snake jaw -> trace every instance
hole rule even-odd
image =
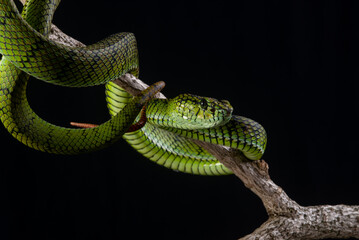
[[[177,171],[203,175],[219,175],[232,173],[209,153],[194,142],[187,140],[187,137],[215,144],[220,144],[242,150],[248,159],[257,160],[262,156],[266,145],[266,133],[260,125],[249,119],[232,115],[233,108],[228,101],[189,95],[180,104],[184,110],[177,111],[175,120],[168,117],[171,113],[166,114],[167,99],[156,100],[148,114],[158,123],[158,127],[149,120],[149,124],[145,125],[147,114],[143,108],[139,122],[132,124],[141,108],[160,90],[164,87],[164,83],[160,82],[133,99],[128,93],[111,81],[128,72],[138,77],[139,66],[137,44],[133,33],[122,33],[114,35],[86,48],[71,48],[47,40],[47,36],[50,30],[50,24],[54,11],[61,0],[28,0],[25,5],[23,15],[25,22],[20,16],[12,0],[0,0],[0,53],[6,57],[2,59],[0,66],[1,89],[0,93],[1,119],[10,133],[23,143],[38,150],[54,153],[75,154],[100,149],[117,140],[129,128],[127,132],[136,131],[132,134],[125,134],[124,138],[139,152],[159,164]],[[107,83],[106,92],[109,109],[113,118],[101,125],[80,123],[71,123],[71,125],[83,128],[97,128],[95,129],[71,129],[59,128],[42,120],[29,107],[25,94],[27,78],[20,77],[19,70],[12,65],[11,61],[24,71],[46,81],[66,86],[89,86]],[[163,129],[161,123],[172,122],[182,127],[193,121],[192,127],[184,127],[190,131],[179,129]]]
[[[172,121],[167,125],[169,126],[184,129],[201,129],[214,127],[224,125],[231,119],[233,108],[227,100],[220,101],[216,99],[207,97],[203,97],[189,94],[181,94],[176,97],[172,99],[168,100],[167,112],[170,120]]]
[[[228,100],[220,100],[221,104],[222,102],[222,107],[226,109],[227,111],[228,116],[232,114],[233,110],[233,108]]]

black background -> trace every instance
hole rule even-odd
[[[359,20],[359,5],[354,1],[150,1],[62,1],[53,21],[63,31],[86,44],[91,44],[113,33],[124,31],[136,33],[140,55],[141,79],[149,84],[161,80],[167,83],[164,93],[169,98],[185,92],[229,100],[238,114],[254,119],[267,128],[268,144],[264,159],[268,162],[272,179],[286,191],[288,195],[302,205],[335,204],[359,204],[358,186],[359,100],[358,92]],[[37,152],[16,141],[1,127],[0,189],[1,193],[0,229],[1,239],[35,238],[40,239],[235,239],[251,232],[266,220],[266,213],[259,199],[234,176],[214,177],[193,176],[174,172],[154,164],[137,153],[123,140],[102,151],[78,156],[60,156]],[[83,89],[73,89],[54,86],[32,79],[29,85],[28,96],[33,109],[46,120],[64,126],[71,121],[100,123],[108,119],[103,86]]]

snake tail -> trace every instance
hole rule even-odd
[[[123,136],[129,144],[144,156],[160,165],[176,171],[200,175],[224,175],[233,173],[204,149],[198,145],[192,139],[223,145],[240,150],[249,160],[257,160],[261,158],[266,148],[267,138],[264,128],[253,120],[232,114],[233,109],[227,100],[219,101],[215,99],[187,94],[182,94],[172,99],[152,99],[164,86],[163,82],[156,83],[134,98],[112,81],[126,73],[131,73],[137,77],[139,72],[137,44],[133,33],[121,33],[113,35],[87,47],[70,47],[48,40],[49,27],[59,0],[28,0],[21,16],[12,0],[0,0],[0,53],[3,57],[0,63],[0,118],[7,130],[21,142],[35,149],[52,153],[74,154],[96,150],[107,146]],[[79,129],[65,128],[53,125],[43,120],[32,111],[26,97],[26,88],[29,75],[47,82],[64,86],[75,87],[91,86],[106,83],[106,100],[112,118],[103,124],[94,127]],[[145,121],[140,112],[147,105]]]

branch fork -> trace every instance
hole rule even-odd
[[[221,146],[195,140],[195,142],[204,148],[212,154],[222,163],[234,173],[244,184],[249,189],[261,199],[269,217],[267,221],[264,223],[252,233],[239,240],[279,239],[313,239],[336,238],[359,238],[359,206],[337,205],[308,206],[308,207],[301,206],[287,196],[284,190],[273,182],[270,177],[268,164],[264,160],[252,161],[246,159],[240,151]],[[133,95],[136,95],[148,86],[140,80],[129,74],[127,74],[113,82],[117,84]],[[53,25],[50,37],[53,40],[69,46],[81,47],[85,45],[61,32],[57,27]],[[157,97],[161,98],[165,98],[163,94],[159,93]],[[26,0],[19,0],[23,2]]]
[[[301,206],[289,197],[282,188],[275,184],[271,179],[269,173],[269,166],[264,160],[252,161],[247,159],[240,151],[226,147],[203,142],[197,140],[193,140],[213,155],[236,175],[244,184],[249,189],[257,195],[261,199],[269,217],[267,221],[264,223],[252,233],[240,239],[241,240],[278,239],[312,239],[335,238],[359,238],[359,206],[336,205],[310,206],[307,207]],[[148,86],[141,81],[128,73],[114,82],[134,95]],[[159,97],[163,98],[162,93]]]

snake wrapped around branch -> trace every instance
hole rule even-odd
[[[157,163],[173,170],[202,175],[223,175],[232,173],[204,149],[190,139],[195,139],[239,149],[250,160],[259,160],[264,152],[267,140],[264,128],[256,122],[244,117],[232,115],[233,108],[228,101],[186,94],[182,94],[172,99],[149,99],[164,86],[160,83],[156,84],[139,97],[133,97],[112,81],[125,73],[130,73],[138,77],[138,57],[136,41],[132,33],[122,33],[113,35],[93,45],[83,48],[71,48],[51,41],[46,38],[54,10],[60,0],[51,0],[47,1],[35,0],[28,1],[23,10],[23,18],[19,14],[12,0],[0,0],[0,52],[3,56],[0,68],[0,76],[1,86],[0,90],[1,120],[12,135],[24,143],[36,149],[54,153],[71,154],[101,148],[123,135],[130,145],[146,157]],[[74,87],[90,86],[106,83],[106,98],[109,110],[112,117],[110,121],[94,128],[82,129],[70,129],[54,126],[39,118],[31,109],[26,99],[26,83],[28,74],[46,82],[60,85]],[[145,114],[148,122],[141,129],[123,134],[138,116],[141,107],[147,103]],[[112,131],[114,124],[120,130],[115,137],[111,136],[103,125],[109,124]],[[80,131],[83,138],[77,140],[75,132]],[[96,133],[92,135],[84,133],[95,129]],[[115,117],[120,123],[114,123]],[[62,140],[66,136],[67,141]]]
[[[26,97],[26,90],[29,74],[45,81],[64,86],[86,86],[95,85],[110,81],[109,75],[103,65],[108,57],[117,58],[116,62],[107,64],[107,69],[111,69],[116,78],[127,72],[137,73],[138,66],[136,42],[133,35],[129,33],[122,33],[106,39],[87,48],[72,48],[58,44],[47,39],[53,14],[60,1],[56,0],[45,1],[41,0],[30,0],[26,2],[21,17],[12,0],[0,0],[0,52],[3,56],[0,65],[0,118],[7,130],[17,139],[26,145],[35,149],[51,153],[68,154],[75,154],[97,150],[105,147],[119,139],[130,127],[145,103],[164,87],[164,83],[160,82],[154,85],[132,100],[124,109],[109,120],[98,127],[90,129],[73,129],[56,126],[45,121],[32,111]],[[97,65],[92,62],[97,61]]]

